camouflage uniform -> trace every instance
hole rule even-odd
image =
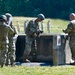
[[[15,32],[8,26],[6,25],[8,24],[2,24],[0,21],[0,64],[3,68],[4,63],[5,65],[7,55],[8,47],[8,42],[9,44],[8,37],[8,31],[11,35],[12,34]],[[0,16],[0,18],[1,18],[1,17]]]
[[[15,56],[16,49],[15,45],[17,38],[17,32],[16,28],[12,25],[11,29],[12,28],[14,30],[14,34],[12,34],[8,33],[9,44],[8,53],[8,59],[7,60],[10,60],[10,64],[12,65],[16,64],[15,63],[16,54]],[[8,62],[9,65],[9,61]]]
[[[31,47],[34,40],[35,41],[34,44],[36,42],[35,37],[39,35],[39,33],[42,33],[40,29],[39,28],[38,22],[40,22],[45,19],[44,15],[43,14],[39,14],[36,20],[33,20],[29,21],[29,22],[25,30],[26,36],[26,42],[25,49],[23,57],[25,60],[26,61],[26,58],[28,60],[27,62],[29,62],[29,61],[27,58],[28,58],[28,54],[29,55],[31,51]]]
[[[75,62],[75,20],[74,20],[70,21],[70,22],[67,27],[63,32],[68,33],[68,35],[70,39],[69,40],[69,44],[71,49],[72,57],[72,58]]]
[[[34,41],[36,34],[35,34],[39,28],[38,22],[35,20],[31,20],[27,26],[26,29],[25,33],[26,31],[26,44],[24,54],[25,58],[26,57],[30,54],[31,50],[31,46],[33,41]]]
[[[9,13],[4,14],[6,15],[7,19],[7,24],[14,30],[14,34],[12,34],[8,33],[9,45],[7,56],[7,58],[6,65],[10,65],[8,64],[14,65],[15,63],[15,57],[16,59],[15,52],[16,50],[15,45],[17,37],[17,31],[15,27],[14,26],[13,24],[12,26],[12,19],[13,19],[11,14]]]

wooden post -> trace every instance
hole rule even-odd
[[[25,29],[28,23],[28,21],[27,19],[24,23],[24,31],[25,33]]]
[[[20,33],[20,25],[19,21],[17,21],[18,25],[17,26],[18,33]]]
[[[47,30],[49,34],[50,32],[50,21],[48,21],[47,24]]]
[[[41,29],[44,33],[44,28],[43,25],[44,27],[44,22],[42,20],[41,25]]]

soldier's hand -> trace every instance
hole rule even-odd
[[[43,33],[42,29],[41,31],[40,29],[40,33]]]
[[[61,30],[64,32],[65,34],[65,30]]]
[[[43,31],[41,30],[37,30],[37,33],[43,33]]]

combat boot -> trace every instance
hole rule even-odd
[[[13,67],[15,66],[15,63],[13,63],[9,64]]]
[[[10,64],[7,63],[4,65],[8,66]]]
[[[30,61],[28,58],[28,56],[25,56],[21,57],[21,60],[24,62],[29,63]]]
[[[24,62],[29,63],[30,63],[30,60],[29,59],[25,59]]]
[[[3,62],[2,64],[1,62],[1,68],[5,67],[4,66]]]
[[[75,65],[75,62],[71,63],[69,64],[71,65]]]

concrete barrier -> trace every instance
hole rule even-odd
[[[56,34],[52,33],[54,34],[49,33],[45,34],[46,33],[42,34],[41,33],[40,37],[39,37],[36,39],[37,43],[37,49],[38,50],[34,51],[33,46],[32,44],[32,50],[29,56],[29,59],[32,61],[41,61],[39,62],[43,61],[47,61],[45,62],[52,61],[54,65],[62,65],[66,64],[66,60],[67,62],[66,57],[66,52],[69,52],[67,50],[65,51],[66,37],[68,35],[62,34]],[[22,62],[23,61],[19,58],[22,56],[25,49],[25,35],[19,35],[17,39],[16,46],[16,61]]]

